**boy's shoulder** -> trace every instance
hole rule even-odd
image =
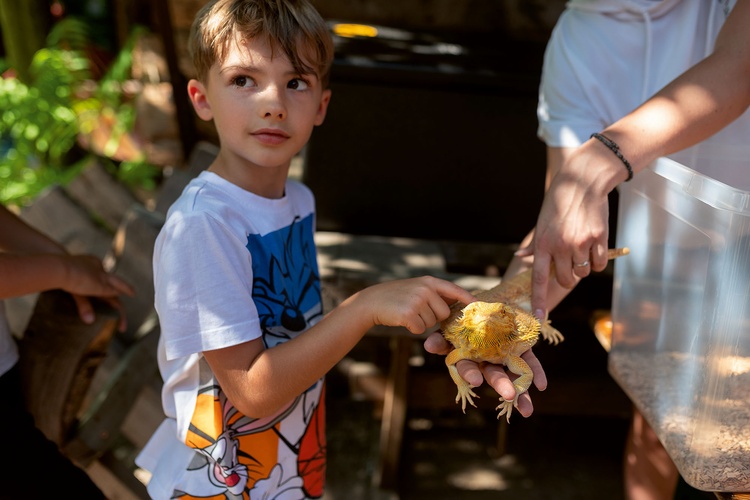
[[[170,207],[167,215],[167,219],[178,213],[185,215],[192,213],[197,213],[211,211],[229,203],[229,199],[225,191],[220,188],[220,184],[221,178],[207,171],[204,171],[189,181],[180,194]]]
[[[291,178],[287,180],[287,195],[291,197],[297,197],[314,198],[314,195],[311,189],[300,181]]]

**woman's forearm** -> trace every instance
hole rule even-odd
[[[66,253],[64,247],[52,239],[27,224],[21,219],[0,204],[0,251],[15,253]]]
[[[0,299],[19,296],[63,287],[66,282],[66,271],[67,267],[61,256],[54,254],[21,255],[5,253],[0,253],[0,295]]]
[[[640,171],[657,158],[685,149],[706,139],[719,131],[740,116],[750,105],[750,35],[745,27],[750,25],[750,0],[739,0],[718,36],[713,53],[684,73],[634,111],[605,129],[603,134],[615,141],[636,172]]]

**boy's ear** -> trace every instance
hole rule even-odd
[[[317,112],[316,117],[314,124],[317,126],[322,124],[325,118],[327,111],[328,106],[331,98],[331,89],[325,89],[322,94],[320,104]]]
[[[198,116],[202,119],[207,121],[213,118],[211,107],[207,99],[207,95],[205,85],[201,82],[195,79],[190,79],[187,85],[188,94],[191,102]]]

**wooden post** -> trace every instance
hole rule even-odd
[[[382,489],[396,491],[398,487],[398,467],[406,417],[407,406],[406,397],[408,370],[408,365],[413,339],[403,335],[396,335],[390,339],[392,355],[383,408],[380,439],[380,455],[379,470],[373,477],[376,486]]]

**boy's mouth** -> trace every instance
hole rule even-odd
[[[290,138],[289,134],[279,129],[262,129],[254,131],[251,135],[262,143],[272,145],[281,143],[285,141]]]

